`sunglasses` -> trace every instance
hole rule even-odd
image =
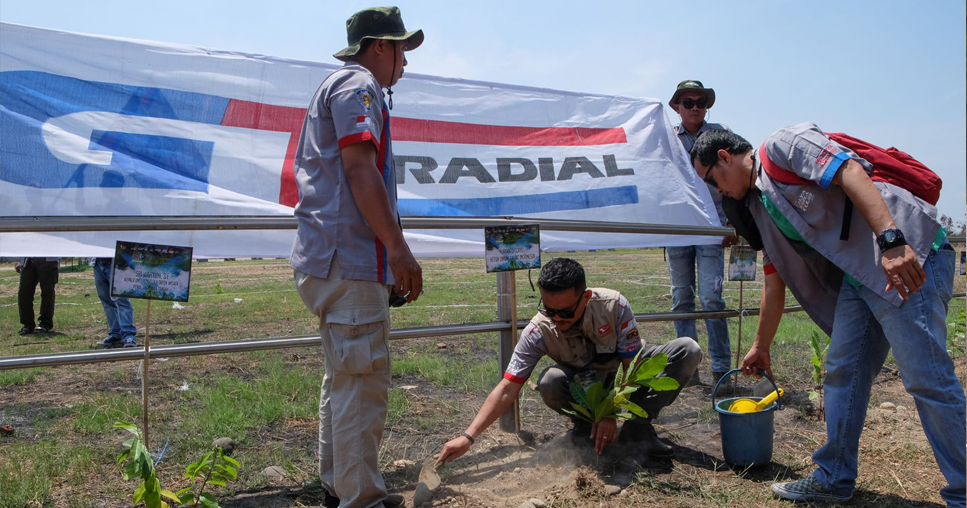
[[[555,309],[542,307],[542,297],[539,301],[538,306],[538,312],[547,317],[550,318],[557,316],[563,319],[570,319],[574,317],[577,309],[583,299],[583,292],[582,294],[572,308],[568,309]]]
[[[712,169],[717,165],[718,161],[716,158],[716,161],[707,168],[705,178],[704,176],[703,181],[709,185],[714,188],[718,188],[718,185],[712,177]]]
[[[691,109],[695,107],[702,109],[706,108],[707,104],[707,99],[703,98],[695,100],[687,98],[680,101],[680,103],[684,109]]]

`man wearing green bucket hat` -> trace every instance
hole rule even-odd
[[[391,371],[388,343],[390,326],[389,299],[393,292],[409,301],[417,300],[422,288],[422,270],[405,242],[399,223],[389,111],[382,88],[389,90],[401,78],[406,61],[405,52],[416,48],[424,41],[423,31],[406,31],[398,7],[375,7],[357,12],[346,21],[349,46],[333,55],[347,64],[326,77],[309,104],[296,154],[295,175],[301,198],[294,212],[299,227],[289,263],[294,269],[297,289],[307,307],[320,319],[320,332],[326,363],[320,398],[319,423],[319,467],[326,508],[363,508],[403,506],[402,496],[388,495],[378,467],[379,448],[387,412]]]
[[[806,121],[774,132],[757,151],[744,139],[729,131],[709,131],[698,138],[690,154],[698,175],[736,203],[725,207],[738,231],[756,248],[764,250],[764,283],[759,323],[754,343],[741,366],[747,374],[770,369],[770,348],[782,315],[787,286],[815,323],[831,336],[824,382],[827,443],[812,455],[818,469],[801,480],[772,484],[774,494],[792,501],[843,503],[852,498],[858,472],[859,443],[874,380],[891,350],[907,392],[913,396],[926,435],[940,469],[949,484],[939,492],[950,507],[965,507],[967,457],[965,453],[965,395],[946,347],[948,303],[952,296],[955,254],[937,220],[937,210],[927,199],[929,174],[917,171],[909,156],[893,149],[890,160],[879,154],[891,152],[841,134],[828,134]],[[884,174],[916,178],[886,180]]]

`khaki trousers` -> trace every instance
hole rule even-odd
[[[387,412],[391,368],[388,344],[390,321],[388,304],[389,286],[375,282],[340,279],[338,260],[334,258],[328,279],[322,279],[295,271],[296,287],[305,304],[320,320],[320,332],[325,360],[325,375],[322,382],[319,413],[319,467],[322,486],[339,498],[341,508],[371,508],[379,505],[387,496],[385,485],[378,468],[378,454]]]

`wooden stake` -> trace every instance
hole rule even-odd
[[[150,451],[149,440],[148,394],[149,374],[150,346],[150,322],[151,318],[150,314],[151,304],[151,300],[148,298],[147,303],[145,326],[144,351],[144,356],[142,373],[143,415],[143,437],[145,447]]]

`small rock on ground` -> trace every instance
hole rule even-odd
[[[532,498],[527,501],[529,502],[536,508],[546,508],[546,503],[541,499],[536,498]]]
[[[896,409],[896,405],[894,403],[890,402],[884,402],[880,404],[880,409],[894,410]]]
[[[279,466],[269,466],[261,471],[261,474],[273,481],[283,479],[287,474],[283,468]]]
[[[236,446],[234,440],[228,437],[223,437],[214,440],[212,444],[212,448],[216,448],[221,447],[224,455],[231,456]]]
[[[606,485],[604,490],[606,495],[611,496],[613,496],[619,494],[622,490],[623,489],[619,486],[615,485]]]
[[[415,492],[413,499],[413,503],[414,507],[418,507],[427,503],[431,502],[433,497],[432,493],[425,483],[419,482],[416,487]]]

